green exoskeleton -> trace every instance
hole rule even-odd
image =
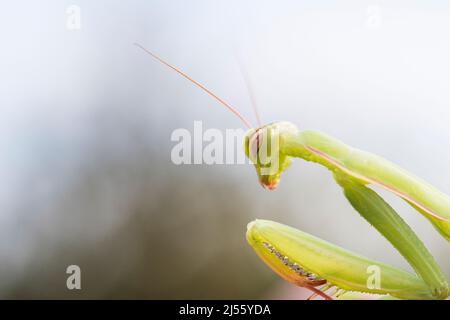
[[[311,131],[300,132],[294,125],[286,122],[278,122],[259,129],[251,129],[246,136],[245,145],[246,153],[253,161],[261,183],[269,189],[274,189],[279,182],[281,174],[287,169],[293,157],[299,158],[321,164],[332,172],[335,180],[343,189],[344,194],[354,208],[394,246],[412,266],[417,275],[413,275],[399,269],[362,257],[307,234],[270,221],[255,221],[249,225],[247,236],[249,242],[261,257],[272,257],[264,260],[275,270],[282,266],[275,263],[277,256],[274,252],[286,257],[288,269],[282,268],[286,272],[293,273],[289,263],[296,263],[303,270],[314,275],[314,280],[323,279],[326,283],[345,290],[385,294],[404,299],[443,299],[449,296],[449,286],[445,277],[434,259],[414,232],[394,210],[375,192],[366,186],[372,184],[384,188],[403,198],[427,218],[446,239],[450,241],[450,198],[433,187],[397,166],[378,156],[350,147],[336,139],[319,132]],[[368,266],[378,266],[381,273],[381,288],[367,288],[367,270]],[[263,157],[259,155],[265,140],[272,147],[272,140],[277,141],[276,148],[266,146]],[[265,174],[260,173],[264,168]]]
[[[171,68],[209,94],[239,117],[249,129],[245,137],[244,145],[246,154],[253,162],[261,185],[270,190],[275,190],[283,172],[287,170],[293,158],[298,158],[320,164],[331,172],[334,179],[342,189],[345,196],[356,211],[383,235],[392,244],[414,269],[415,275],[395,267],[361,256],[294,228],[267,220],[255,220],[247,226],[247,240],[261,259],[284,279],[299,286],[307,288],[326,299],[334,298],[325,292],[332,287],[338,288],[333,297],[337,297],[344,292],[359,292],[379,294],[402,299],[446,299],[450,293],[450,288],[446,278],[435,260],[414,232],[389,204],[368,186],[375,185],[391,192],[408,202],[411,206],[428,219],[440,234],[450,242],[450,197],[391,162],[370,153],[353,148],[334,138],[316,131],[300,131],[290,122],[277,122],[254,129],[247,120],[226,102],[181,71],[139,45],[137,45],[160,62]],[[377,286],[368,286],[368,270],[374,267],[378,269],[381,281]]]

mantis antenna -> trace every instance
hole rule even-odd
[[[249,121],[245,118],[233,107],[226,102],[211,91],[195,80],[177,68],[173,66],[156,55],[151,52],[147,49],[138,43],[133,43],[138,47],[157,60],[168,67],[175,71],[182,76],[187,79],[207,93],[237,116],[249,129],[253,128]]]
[[[239,59],[237,59],[239,67],[248,91],[252,107],[259,127],[263,126],[262,125],[260,115],[258,111],[258,107],[256,101],[255,96],[254,96],[251,84],[250,79],[244,67]]]

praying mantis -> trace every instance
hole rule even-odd
[[[279,183],[282,175],[289,167],[294,157],[318,164],[329,170],[353,208],[383,236],[388,240],[413,268],[414,274],[393,266],[362,256],[304,232],[276,222],[265,220],[256,220],[248,224],[246,236],[248,242],[260,258],[274,271],[284,279],[298,286],[307,288],[313,292],[313,297],[320,296],[324,299],[330,300],[341,297],[349,292],[368,293],[377,294],[384,298],[411,299],[446,299],[450,293],[450,287],[445,276],[437,263],[423,243],[411,228],[385,200],[369,186],[377,186],[391,192],[404,200],[427,219],[446,240],[450,242],[450,197],[398,166],[381,157],[349,146],[339,140],[318,131],[301,131],[290,122],[276,122],[254,128],[237,110],[204,86],[180,70],[138,44],[135,44],[155,59],[173,70],[196,85],[236,115],[249,129],[245,135],[244,144],[245,154],[253,163],[260,183],[265,189],[275,190]],[[375,286],[368,286],[368,270],[377,270],[381,282]],[[331,288],[335,288],[335,292],[332,296],[326,292]]]

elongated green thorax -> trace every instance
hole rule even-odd
[[[336,139],[320,132],[314,131],[305,131],[301,132],[292,124],[288,122],[275,122],[260,128],[250,130],[247,134],[245,140],[245,153],[254,163],[260,183],[266,188],[272,190],[276,188],[284,171],[288,168],[291,162],[290,158],[295,157],[321,164],[335,173],[340,173],[350,176],[364,185],[371,184],[384,188],[402,198],[414,207],[419,212],[425,216],[441,234],[450,242],[450,197],[419,178],[383,158],[367,152],[351,147]]]
[[[288,155],[300,157],[306,160],[322,164],[333,172],[342,173],[349,176],[363,184],[369,184],[376,185],[389,191],[404,199],[418,211],[426,217],[441,234],[450,242],[450,197],[402,168],[381,157],[349,146],[338,140],[320,132],[312,131],[305,131],[294,135],[289,135],[284,139],[280,151]]]

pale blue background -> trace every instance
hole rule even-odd
[[[317,166],[296,160],[276,192],[262,191],[251,166],[174,166],[170,161],[170,133],[178,127],[192,128],[194,120],[203,120],[205,127],[225,129],[241,127],[240,122],[209,97],[132,45],[137,41],[177,65],[241,110],[248,117],[254,120],[244,82],[235,59],[239,57],[251,78],[263,121],[289,120],[302,129],[322,130],[350,144],[385,156],[450,194],[450,37],[450,4],[443,1],[324,1],[319,4],[307,1],[160,1],[12,1],[3,4],[0,15],[0,297],[30,298],[118,298],[245,298],[274,297],[274,288],[288,288],[258,260],[244,240],[246,223],[257,217],[284,222],[358,252],[411,270],[394,249],[351,209],[327,171]],[[391,195],[382,192],[421,236],[450,278],[449,246],[420,215]],[[76,294],[65,289],[65,268],[70,264],[79,264],[83,272],[82,291]],[[73,3],[81,8],[81,30],[69,31],[66,27],[66,8]],[[373,5],[381,10],[380,25],[370,24]]]

